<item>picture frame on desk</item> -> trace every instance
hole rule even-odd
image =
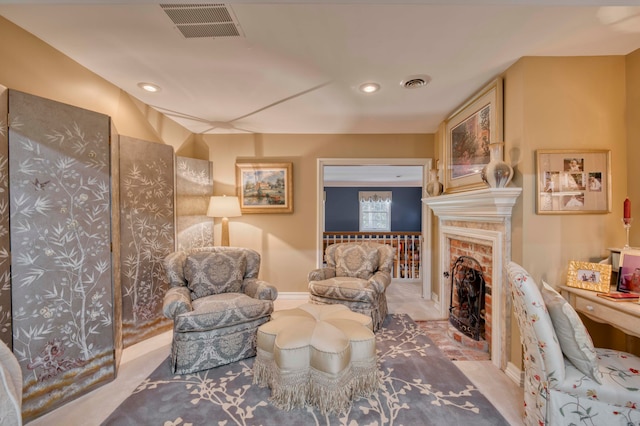
[[[634,249],[623,249],[620,253],[619,269],[616,289],[620,292],[625,292],[640,293],[640,250]]]
[[[609,293],[611,282],[611,269],[613,265],[580,261],[570,261],[567,277],[567,286],[577,288],[604,293]]]

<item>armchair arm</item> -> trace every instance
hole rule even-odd
[[[173,287],[169,288],[164,297],[163,304],[163,314],[168,318],[173,319],[181,314],[193,311],[191,300],[190,290],[186,287],[178,286],[180,287]]]
[[[336,275],[336,271],[334,267],[325,267],[313,270],[308,274],[308,282],[325,280],[330,278],[334,278]]]
[[[384,271],[378,270],[368,281],[370,286],[376,289],[377,293],[383,293],[391,282],[391,276],[388,271]]]
[[[247,295],[253,298],[263,300],[268,300],[275,301],[277,297],[278,293],[276,287],[264,281],[253,278],[249,278],[244,280],[242,286],[242,291]]]

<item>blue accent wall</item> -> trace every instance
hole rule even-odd
[[[391,232],[421,232],[422,188],[418,187],[325,187],[326,198],[325,203],[325,232],[359,232],[359,214],[358,191],[392,191],[391,226]]]

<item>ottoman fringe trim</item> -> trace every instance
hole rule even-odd
[[[367,397],[376,392],[379,387],[380,380],[376,365],[352,367],[344,370],[336,375],[330,375],[313,369],[282,373],[278,369],[273,360],[255,360],[253,369],[254,374],[253,383],[263,387],[268,385],[271,389],[270,402],[279,409],[290,410],[303,407],[309,405],[316,406],[322,414],[347,412],[351,406],[353,399],[357,397]]]

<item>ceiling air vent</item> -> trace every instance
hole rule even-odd
[[[424,75],[414,76],[409,77],[401,82],[402,87],[409,89],[414,89],[426,86],[431,80],[430,76]]]
[[[177,4],[160,4],[161,7],[172,21],[178,28],[185,38],[199,38],[238,37],[243,36],[240,31],[240,27],[231,9],[224,4]]]

